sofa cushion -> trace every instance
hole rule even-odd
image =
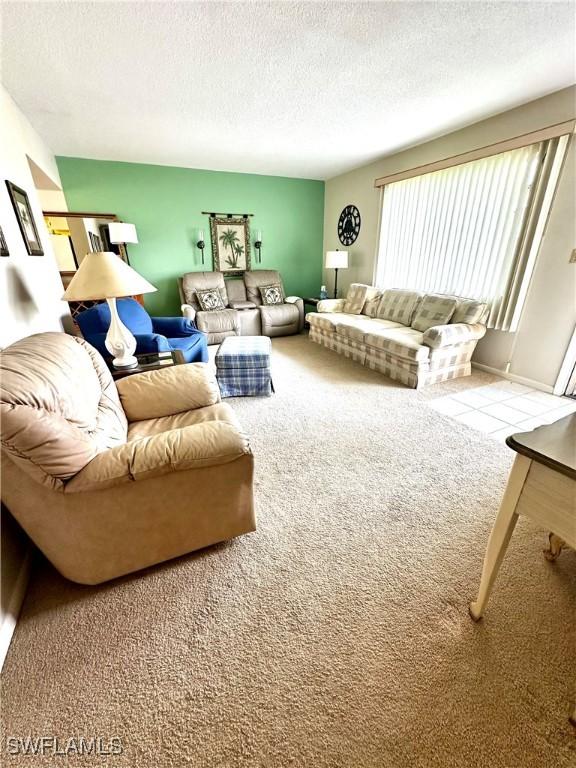
[[[251,270],[244,273],[243,278],[246,289],[246,297],[248,301],[251,301],[258,306],[262,305],[261,295],[259,290],[261,286],[268,286],[274,284],[279,284],[282,286],[282,280],[278,271],[274,270]],[[282,287],[283,294],[284,292]]]
[[[427,294],[421,301],[418,306],[411,325],[415,330],[423,332],[434,326],[443,325],[447,324],[454,313],[457,303],[457,299],[453,297],[434,294]]]
[[[198,329],[205,333],[212,334],[217,334],[227,332],[237,335],[240,331],[240,324],[238,312],[232,309],[223,309],[207,312],[199,311],[196,317],[196,321]]]
[[[416,306],[422,294],[415,291],[390,289],[385,291],[384,290],[376,315],[379,319],[395,321],[406,326],[410,326]]]
[[[128,427],[128,442],[164,432],[210,421],[225,421],[236,426],[240,430],[241,428],[235,414],[227,403],[218,402],[216,404],[174,414],[130,423]]]
[[[365,345],[386,351],[399,357],[417,361],[423,361],[428,359],[430,351],[429,347],[422,345],[423,334],[411,328],[401,327],[380,330],[374,333],[370,333],[365,336]]]
[[[377,312],[383,293],[384,292],[380,289],[370,286],[367,291],[364,304],[362,311],[362,314],[373,318],[377,316]]]
[[[337,324],[341,321],[342,313],[308,313],[306,318],[310,324],[311,328],[315,328],[329,333],[331,332],[335,332]]]
[[[367,291],[369,286],[357,283],[352,283],[348,290],[344,307],[344,312],[348,314],[357,315],[361,314],[365,300]]]
[[[299,319],[299,311],[297,306],[293,304],[283,304],[268,305],[262,306],[260,310],[263,326],[274,327],[283,327],[294,323],[298,323]]]
[[[458,299],[456,308],[451,319],[451,323],[457,323],[474,324],[484,322],[489,308],[488,304],[474,300],[466,299]]]
[[[390,321],[382,320],[374,318],[368,318],[362,315],[358,316],[354,315],[341,315],[341,320],[336,325],[336,332],[341,336],[345,336],[359,341],[363,341],[365,336],[370,333],[378,333],[383,330],[397,328],[405,328],[401,324]]]
[[[182,290],[186,303],[193,307],[197,311],[201,309],[196,294],[196,290],[209,290],[216,289],[220,293],[224,306],[228,306],[228,297],[224,277],[222,272],[191,272],[185,274],[182,279]]]

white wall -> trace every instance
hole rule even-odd
[[[56,262],[42,215],[42,209],[34,184],[28,157],[57,185],[61,185],[57,167],[53,156],[34,131],[5,90],[0,85],[0,222],[10,253],[9,257],[0,259],[0,347],[4,347],[16,340],[33,333],[50,330],[63,331],[62,320],[70,322],[67,303],[60,301],[63,290]],[[2,555],[0,621],[0,667],[11,636],[26,584],[27,538],[2,508],[1,533],[1,551]],[[28,256],[5,184],[6,178],[27,192],[45,255],[40,257]]]
[[[490,331],[479,344],[474,358],[476,362],[501,370],[510,362],[510,373],[550,386],[554,384],[576,322],[576,265],[568,263],[571,250],[576,246],[575,220],[574,163],[574,140],[565,165],[517,334]],[[575,117],[576,87],[568,88],[442,137],[381,159],[327,181],[325,191],[324,251],[342,247],[337,237],[337,223],[341,210],[348,204],[355,204],[360,210],[362,221],[360,234],[354,245],[349,248],[351,268],[339,272],[340,296],[351,282],[372,283],[376,251],[380,193],[374,187],[374,180],[379,177],[418,166],[500,141]],[[324,278],[330,292],[333,285],[333,270],[328,270]]]
[[[63,290],[49,236],[43,221],[42,210],[27,157],[31,158],[56,184],[61,185],[54,156],[43,143],[6,91],[0,85],[0,165],[2,178],[0,182],[0,221],[10,253],[9,258],[0,258],[0,304],[2,315],[0,326],[0,347],[4,347],[16,340],[32,333],[50,330],[62,331],[62,319],[69,319],[68,305],[61,301]],[[28,256],[4,180],[9,180],[27,192],[45,256]]]

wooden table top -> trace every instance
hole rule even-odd
[[[571,478],[576,480],[576,414],[571,414],[549,425],[543,425],[530,432],[518,433],[512,435],[506,439],[507,445],[515,451],[549,467]]]

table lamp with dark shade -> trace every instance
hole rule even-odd
[[[134,354],[136,347],[136,340],[131,332],[120,320],[116,305],[116,298],[124,297],[153,292],[158,290],[113,252],[94,252],[86,255],[63,295],[63,299],[69,301],[97,300],[106,299],[110,310],[111,320],[105,343],[106,348],[114,358],[113,363],[116,368],[129,368],[137,365],[137,360]]]

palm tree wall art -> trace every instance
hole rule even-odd
[[[211,217],[210,221],[213,258],[214,258],[214,269],[229,274],[241,274],[245,271],[250,269],[250,244],[249,221],[244,218],[225,218]]]

